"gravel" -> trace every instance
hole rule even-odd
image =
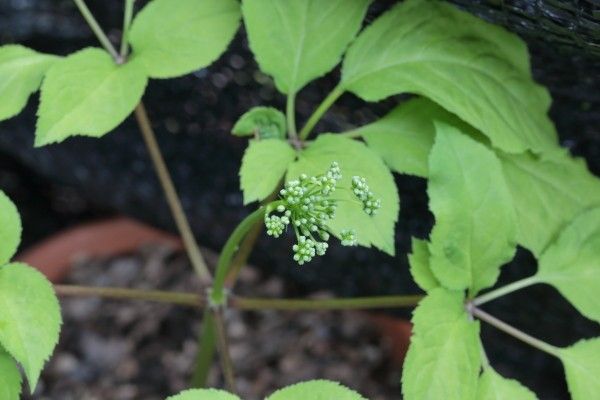
[[[29,399],[83,400],[162,399],[187,388],[197,351],[196,340],[201,318],[200,310],[138,301],[128,302],[87,298],[64,298],[62,302],[64,323],[59,346],[46,368],[35,394]],[[262,399],[276,389],[300,381],[320,378],[340,381],[372,400],[400,398],[400,371],[390,358],[389,345],[382,340],[372,325],[367,314],[356,312],[246,312],[228,310],[226,316],[231,356],[235,365],[238,394],[245,400]],[[134,254],[103,260],[93,259],[81,261],[74,266],[68,283],[83,285],[128,287],[198,292],[197,282],[184,256],[161,247],[147,247]],[[286,291],[283,281],[276,277],[265,278],[257,269],[249,267],[243,270],[235,292],[242,296],[282,297]],[[209,375],[210,387],[224,387],[223,378],[216,362]],[[323,292],[316,295],[327,296],[331,294]],[[214,262],[214,256],[209,256],[209,262]]]

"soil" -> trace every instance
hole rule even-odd
[[[64,322],[59,345],[44,372],[37,390],[30,400],[97,400],[162,399],[187,388],[197,351],[196,340],[201,318],[200,310],[138,301],[129,302],[91,298],[65,298],[61,300]],[[244,312],[229,310],[226,315],[231,354],[236,371],[239,394],[245,400],[262,399],[276,389],[296,382],[318,378],[336,380],[358,391],[371,400],[400,398],[400,368],[392,363],[389,343],[383,341],[367,315],[359,312]],[[69,284],[129,287],[195,292],[199,290],[197,282],[185,257],[166,248],[153,246],[144,248],[135,254],[109,259],[85,259],[76,263],[70,276]],[[244,268],[235,293],[248,296],[281,297],[287,292],[284,281],[276,277],[266,277],[255,268]],[[209,377],[210,387],[223,387],[223,380],[218,363],[214,364]],[[330,296],[325,291],[317,296]]]

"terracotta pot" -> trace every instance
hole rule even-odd
[[[183,249],[181,240],[176,236],[154,228],[126,217],[116,217],[101,221],[84,223],[55,234],[19,254],[17,260],[37,268],[47,276],[53,283],[59,283],[67,277],[74,262],[82,257],[91,258],[99,257],[108,258],[134,252],[144,245],[153,243],[171,247],[175,250]],[[391,346],[394,361],[399,365],[403,363],[410,341],[412,326],[409,321],[383,314],[367,314],[369,318],[381,333],[383,337]]]
[[[178,237],[125,217],[116,217],[101,221],[84,223],[55,234],[35,245],[25,250],[17,256],[17,260],[37,268],[47,276],[52,282],[57,283],[63,281],[68,274],[74,261],[82,257],[100,257],[107,258],[134,252],[142,245],[153,243],[169,246],[175,249],[182,249],[182,243]]]
[[[384,340],[388,341],[388,342],[391,347],[393,360],[398,365],[402,365],[404,361],[410,343],[410,339],[412,332],[412,326],[411,322],[404,319],[398,318],[383,314],[371,314],[370,319],[380,331]]]

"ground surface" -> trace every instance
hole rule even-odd
[[[29,400],[127,400],[131,399],[158,400],[185,389],[191,373],[196,352],[195,338],[199,327],[200,314],[197,310],[153,303],[112,301],[89,298],[70,298],[62,300],[64,323],[59,346],[44,373],[37,391]],[[399,399],[400,370],[388,359],[389,348],[380,338],[366,315],[354,312],[301,313],[229,311],[227,315],[232,357],[236,368],[239,393],[246,400],[262,399],[276,388],[300,381],[321,378],[343,382],[372,400]],[[105,260],[83,260],[75,264],[68,283],[84,285],[129,287],[185,291],[197,290],[196,282],[185,258],[166,249],[153,247],[141,250],[136,254]],[[271,297],[284,296],[284,283],[276,278],[263,278],[256,269],[244,269],[237,291],[240,295]],[[210,373],[210,386],[222,387],[222,377],[216,365]]]

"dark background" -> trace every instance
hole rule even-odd
[[[243,207],[237,174],[246,141],[229,135],[232,124],[245,110],[256,105],[270,105],[283,109],[285,100],[274,88],[271,80],[259,72],[241,29],[223,57],[211,67],[176,80],[151,80],[144,99],[167,161],[196,234],[203,245],[217,250],[250,208]],[[24,219],[25,247],[68,225],[118,213],[129,215],[173,231],[173,224],[133,118],[100,140],[81,138],[70,139],[63,144],[32,149],[37,99],[35,95],[22,115],[0,124],[0,187],[16,201]],[[460,5],[519,34],[530,46],[535,79],[550,88],[554,101],[550,115],[557,126],[562,144],[586,159],[592,172],[600,176],[600,5],[594,1],[489,1],[455,1]],[[426,238],[433,219],[428,211],[424,179],[396,176],[401,198],[401,212],[397,228],[396,259],[374,250],[333,247],[326,257],[300,268],[291,261],[290,243],[261,238],[251,260],[265,270],[285,276],[290,283],[290,296],[328,288],[341,295],[365,295],[418,292],[408,272],[406,256],[412,235]],[[64,55],[87,46],[97,46],[96,40],[70,0],[0,0],[0,44],[20,43],[41,51]],[[596,336],[599,326],[585,320],[550,287],[535,286],[489,305],[486,309],[527,332],[558,345],[568,345],[583,337]],[[560,362],[484,326],[484,340],[493,364],[503,373],[521,380],[545,399],[567,398]],[[319,131],[339,131],[374,120],[396,105],[400,97],[369,105],[348,94],[340,99],[319,127]],[[297,101],[300,125],[338,80],[337,70],[304,88]],[[122,1],[89,1],[90,7],[115,43],[120,36]],[[501,278],[504,283],[535,272],[535,260],[527,251],[520,251],[515,261],[505,268]],[[370,9],[368,22],[395,2],[378,0]]]

